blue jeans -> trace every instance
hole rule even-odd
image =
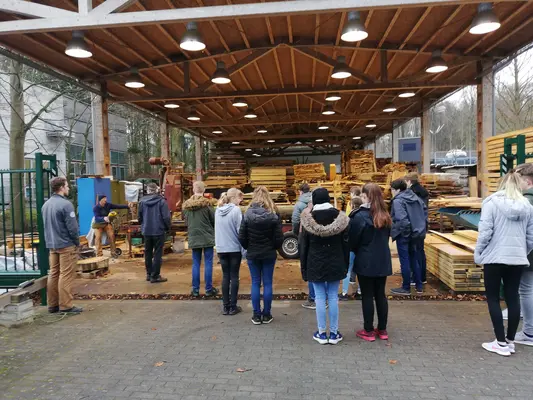
[[[355,257],[355,254],[352,252],[350,252],[349,268],[348,271],[346,278],[342,281],[342,292],[343,294],[347,294],[348,292],[351,274],[353,269]]]
[[[411,271],[417,289],[422,289],[421,270],[420,265],[418,261],[419,257],[419,248],[422,242],[423,246],[423,241],[416,239],[412,239],[401,237],[396,240],[399,260],[400,260],[402,277],[403,279],[402,288],[410,291],[411,275]]]
[[[318,329],[319,333],[326,332],[327,328],[326,312],[329,311],[329,316],[330,332],[336,334],[338,331],[338,320],[339,316],[338,299],[338,293],[340,281],[332,281],[330,282],[313,282],[315,292],[316,312]],[[330,307],[326,310],[326,299]]]
[[[272,286],[274,269],[276,258],[269,260],[251,259],[247,259],[248,264],[251,276],[251,296],[254,315],[271,315],[271,308],[273,292]],[[263,299],[264,305],[263,310],[261,313],[260,294],[261,282],[263,286]]]
[[[315,292],[314,287],[312,283],[313,282],[308,282],[308,287],[309,291],[308,300],[312,302],[316,301],[315,300]]]
[[[194,291],[199,291],[200,287],[200,269],[202,257],[202,250],[205,256],[204,265],[204,269],[205,291],[207,292],[213,289],[212,282],[213,260],[214,250],[211,246],[210,248],[200,248],[192,249],[193,266],[192,271],[192,287]]]

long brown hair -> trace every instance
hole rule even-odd
[[[392,221],[386,207],[381,188],[376,184],[372,183],[368,183],[363,186],[362,193],[366,194],[369,200],[370,206],[370,212],[373,219],[373,223],[375,227],[379,229],[385,227],[389,228],[392,224]]]
[[[264,186],[259,186],[254,190],[252,199],[250,205],[255,203],[261,206],[271,213],[276,213],[277,209],[275,205],[270,196],[268,189]]]

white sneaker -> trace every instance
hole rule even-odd
[[[504,309],[502,312],[502,316],[504,320],[508,320],[508,309]],[[523,319],[523,315],[521,310],[520,319]]]
[[[495,340],[492,342],[483,343],[482,346],[487,351],[495,353],[502,356],[510,356],[511,352],[509,346],[505,345],[505,346],[499,344],[497,340]]]
[[[533,346],[533,338],[528,336],[523,333],[523,331],[519,331],[515,336],[515,341],[513,342],[520,344],[529,346]]]
[[[516,350],[515,352],[515,343],[516,342],[512,341],[513,342],[507,341],[507,345],[509,348],[509,350],[511,354],[515,354]]]

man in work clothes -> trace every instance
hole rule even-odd
[[[191,295],[194,297],[200,297],[200,272],[202,252],[205,258],[204,263],[205,295],[209,297],[218,295],[218,290],[212,286],[213,256],[214,252],[215,240],[214,226],[215,222],[214,210],[212,202],[204,196],[205,190],[205,184],[201,181],[195,181],[193,184],[193,196],[183,203],[183,212],[187,222],[188,232],[188,245],[192,252],[193,263],[192,272],[192,290]]]
[[[294,234],[299,235],[300,231],[300,221],[301,213],[305,210],[312,199],[312,194],[309,186],[306,182],[300,185],[299,192],[300,195],[294,207],[292,217],[292,222],[293,230]],[[316,309],[315,300],[315,294],[313,284],[310,282],[308,282],[308,292],[309,290],[308,300],[302,304],[303,307],[309,309]]]
[[[152,283],[156,283],[167,282],[166,278],[161,277],[160,273],[162,262],[163,248],[167,231],[170,229],[171,219],[169,208],[166,201],[158,192],[157,184],[151,183],[147,185],[147,195],[142,198],[139,204],[138,217],[138,221],[141,225],[142,233],[144,237],[145,253],[146,280]]]
[[[415,172],[411,172],[413,173],[408,173],[405,177],[407,188],[412,190],[423,202],[428,209],[429,205],[429,193],[419,182],[419,175]],[[419,249],[418,256],[418,260],[420,264],[421,269],[422,281],[424,284],[427,283],[427,265],[425,251],[423,242]],[[426,221],[426,231],[428,228],[428,221]],[[414,279],[411,284],[413,285]]]
[[[110,211],[114,209],[128,209],[129,205],[117,205],[107,202],[107,196],[104,194],[100,194],[97,198],[98,203],[93,207],[94,219],[95,220],[93,227],[95,234],[95,240],[97,256],[99,257],[103,255],[102,248],[102,234],[105,232],[109,243],[112,257],[115,257],[115,249],[114,230],[109,217]]]
[[[73,306],[72,284],[75,276],[75,266],[78,259],[79,229],[74,208],[71,202],[65,198],[69,193],[69,186],[67,180],[63,177],[54,177],[50,183],[53,194],[42,207],[42,213],[46,246],[49,250],[49,261],[50,267],[47,284],[47,294],[48,312],[53,313],[61,312],[76,313],[82,312],[81,308]]]

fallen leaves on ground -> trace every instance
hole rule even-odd
[[[160,367],[164,365],[165,363],[165,361],[159,361],[161,362],[157,362],[153,365],[156,367]]]
[[[243,368],[238,368],[236,371],[240,373],[242,373],[246,372],[251,371],[251,369]]]
[[[156,331],[158,329],[154,327],[150,329],[153,331]]]
[[[214,341],[218,338],[216,336],[212,336],[211,339],[211,341]]]
[[[393,365],[397,364],[398,361],[396,360],[389,360],[389,364]]]

